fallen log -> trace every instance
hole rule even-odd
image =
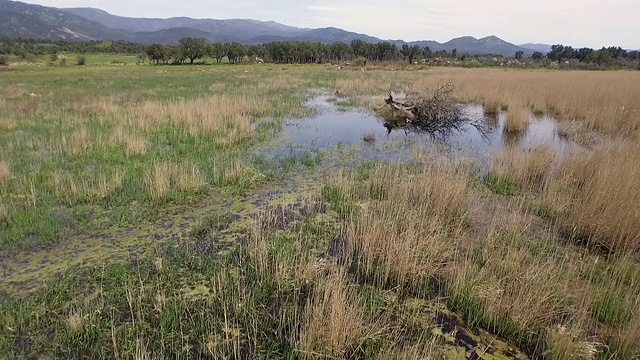
[[[451,95],[454,89],[452,82],[450,81],[445,84],[438,87],[432,94],[423,95],[410,94],[405,99],[399,100],[394,98],[390,91],[384,102],[392,109],[394,116],[414,125],[430,129],[435,129],[454,126],[464,121],[460,105],[454,101]]]

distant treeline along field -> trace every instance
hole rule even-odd
[[[354,40],[349,44],[339,42],[331,44],[315,42],[274,42],[258,45],[244,45],[240,43],[209,43],[203,38],[183,37],[177,46],[170,46],[159,44],[146,45],[123,41],[58,41],[38,39],[0,38],[0,65],[6,65],[13,61],[37,61],[39,56],[50,55],[50,62],[59,62],[67,54],[107,54],[136,55],[139,62],[149,61],[156,64],[172,64],[176,65],[202,63],[209,59],[218,63],[266,62],[281,63],[338,63],[351,62],[355,65],[365,65],[367,61],[374,62],[407,62],[411,64],[422,63],[426,64],[475,67],[488,66],[506,66],[573,68],[593,69],[626,68],[640,69],[640,51],[628,51],[618,47],[604,47],[598,50],[587,48],[574,49],[570,46],[554,45],[548,53],[535,52],[529,57],[525,57],[522,51],[515,52],[511,58],[493,54],[474,55],[445,50],[433,51],[428,47],[404,45],[400,47],[388,42],[370,43],[360,40]],[[77,64],[84,65],[83,56],[78,56]]]

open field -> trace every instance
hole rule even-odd
[[[333,66],[224,65],[198,66],[21,66],[0,76],[0,358],[307,358],[420,359],[632,359],[640,357],[640,129],[640,72],[578,72],[378,66],[338,70]],[[270,143],[283,128],[283,119],[300,118],[313,111],[302,105],[312,89],[326,89],[337,94],[337,109],[382,107],[386,93],[427,93],[452,78],[457,101],[482,104],[488,121],[499,114],[506,116],[505,137],[526,133],[534,125],[536,113],[557,118],[559,135],[569,143],[569,152],[560,154],[545,144],[525,149],[509,145],[494,153],[485,172],[476,163],[437,152],[415,152],[408,162],[365,161],[356,166],[328,167],[324,159],[348,155],[344,147],[275,162],[254,153],[256,147]],[[362,131],[363,146],[384,140]]]

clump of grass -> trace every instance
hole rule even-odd
[[[587,341],[581,329],[575,329],[559,325],[547,331],[546,342],[551,359],[555,360],[578,359],[590,360],[595,359],[601,346],[599,343]]]
[[[554,323],[558,317],[572,309],[573,294],[580,294],[575,283],[579,269],[571,262],[560,262],[555,259],[558,248],[550,238],[532,240],[527,233],[528,220],[517,212],[491,229],[479,254],[471,256],[464,266],[455,268],[449,291],[453,305],[464,313],[471,325],[490,329],[499,335],[526,343],[530,342],[537,343],[541,338],[530,338],[530,334],[539,334]]]
[[[11,166],[9,161],[7,160],[0,160],[0,185],[7,182],[11,179],[12,175]]]
[[[88,130],[83,127],[76,130],[68,137],[64,134],[60,140],[60,144],[64,153],[71,156],[80,154],[87,150],[91,145],[91,141]]]
[[[540,145],[530,149],[508,148],[495,156],[491,161],[491,169],[492,177],[497,177],[491,181],[509,178],[524,188],[539,191],[545,187],[554,165],[556,161],[556,156],[554,152],[545,145]],[[495,185],[500,185],[503,187],[511,187],[506,180],[502,180],[502,184],[498,180]]]
[[[607,143],[594,152],[578,152],[560,162],[558,173],[553,178],[546,195],[547,199],[558,211],[558,222],[570,236],[585,242],[603,246],[611,249],[636,251],[640,249],[640,214],[636,209],[640,199],[640,183],[634,180],[640,177],[640,143]]]
[[[116,193],[123,187],[125,173],[116,169],[112,174],[104,174],[98,175],[90,181],[78,180],[74,174],[60,170],[53,173],[50,183],[57,196],[69,204],[86,203],[103,200]]]
[[[507,112],[504,128],[506,132],[515,133],[520,133],[526,130],[529,122],[529,112],[527,108],[520,106],[510,106]]]
[[[351,358],[355,356],[358,349],[363,343],[374,338],[385,330],[385,325],[379,320],[375,320],[368,317],[363,307],[347,285],[345,275],[337,273],[328,278],[325,284],[317,288],[305,307],[302,326],[296,347],[298,351],[306,356],[313,357],[314,354],[322,354],[335,358]]]
[[[357,273],[379,285],[395,284],[419,291],[428,279],[438,272],[441,264],[451,257],[454,251],[446,239],[456,236],[464,226],[468,208],[467,199],[468,185],[465,177],[455,176],[465,172],[452,165],[437,162],[423,168],[415,169],[381,165],[371,171],[371,176],[362,183],[349,180],[341,182],[340,193],[350,201],[364,201],[360,207],[353,208],[346,230],[348,252],[357,265]]]
[[[1,120],[0,118],[0,129],[5,130],[11,130],[15,128],[16,126],[16,122],[10,119],[6,119],[2,118]]]
[[[485,98],[483,101],[483,111],[486,116],[494,116],[498,114],[500,110],[501,104],[501,102],[496,98]]]
[[[485,178],[485,184],[489,189],[497,194],[507,196],[513,196],[519,194],[519,188],[516,182],[512,178],[507,175],[501,174],[497,172],[493,171],[489,171]]]
[[[66,321],[68,328],[71,333],[78,333],[83,329],[84,325],[84,320],[80,311],[71,311],[68,316],[67,315]]]
[[[363,140],[365,143],[372,144],[376,142],[376,136],[374,132],[369,132],[363,136]]]
[[[219,214],[210,214],[203,217],[194,227],[191,232],[191,236],[197,240],[203,240],[214,232],[218,232],[223,230],[227,228],[231,223],[233,221],[233,217],[231,213],[227,213]]]
[[[158,200],[164,198],[171,189],[171,183],[173,175],[173,167],[171,164],[162,162],[163,163],[156,163],[151,170],[145,177],[145,182],[147,186],[149,194],[152,199]]]
[[[126,156],[145,154],[147,147],[146,139],[143,136],[132,133],[131,129],[126,129],[122,126],[119,126],[114,129],[111,139],[111,144],[117,144],[124,147]]]
[[[619,329],[615,343],[613,345],[614,353],[618,355],[621,358],[637,358],[640,354],[640,314],[635,313],[627,325]]]

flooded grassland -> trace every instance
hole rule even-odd
[[[583,359],[634,358],[640,354],[640,262],[640,220],[636,205],[640,199],[640,141],[640,75],[633,72],[561,72],[484,69],[431,69],[427,67],[337,69],[331,66],[277,66],[258,64],[233,66],[54,67],[21,69],[0,76],[0,247],[0,357],[15,358],[232,358]],[[433,133],[391,117],[385,110],[385,95],[426,93],[452,78],[465,121],[455,129]]]

